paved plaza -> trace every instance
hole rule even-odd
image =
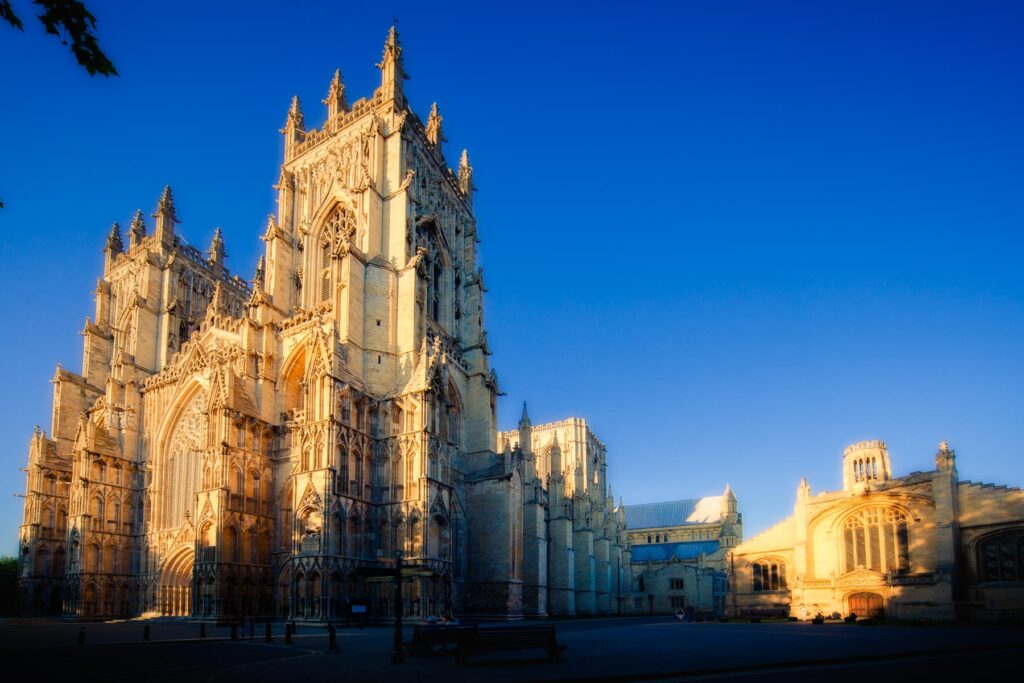
[[[263,643],[261,624],[254,640],[231,641],[229,628],[207,627],[207,637],[200,641],[198,624],[149,621],[151,641],[143,642],[143,622],[84,624],[22,621],[0,624],[0,653],[12,660],[28,650],[46,649],[46,655],[30,657],[36,672],[46,680],[64,674],[97,681],[267,681],[298,680],[391,681],[650,680],[753,679],[764,681],[812,677],[816,680],[906,680],[983,670],[990,674],[1003,669],[1018,676],[1024,648],[1024,629],[977,626],[908,626],[789,623],[678,623],[668,617],[556,621],[559,641],[569,646],[559,661],[549,661],[536,652],[482,655],[459,667],[451,656],[408,657],[403,665],[390,664],[393,631],[384,627],[338,628],[338,652],[329,652],[327,635],[322,628],[300,627],[292,646],[284,643],[282,623],[274,623],[274,643]],[[78,645],[80,629],[84,628],[86,645]]]

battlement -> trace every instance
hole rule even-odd
[[[850,445],[845,448],[843,453],[844,457],[860,451],[876,449],[886,449],[887,447],[885,442],[881,440],[866,440]]]

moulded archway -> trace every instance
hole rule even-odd
[[[160,575],[158,593],[159,607],[161,614],[168,616],[190,616],[192,612],[192,582],[195,557],[194,549],[188,545],[173,551],[163,565]]]

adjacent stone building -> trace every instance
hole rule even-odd
[[[959,480],[955,452],[942,442],[935,457],[935,469],[893,478],[888,449],[883,441],[867,441],[848,446],[842,458],[843,490],[813,494],[806,480],[799,481],[793,515],[732,550],[729,557],[730,591],[728,606],[733,615],[779,614],[806,618],[817,613],[868,616],[883,614],[896,618],[940,620],[1021,618],[1024,614],[1024,493],[1020,489]]]
[[[137,211],[125,239],[116,223],[108,233],[94,317],[85,323],[82,373],[57,368],[51,431],[36,430],[30,445],[19,580],[26,610],[92,618],[138,615],[184,615],[208,620],[267,615],[318,621],[345,615],[353,603],[364,603],[371,618],[395,613],[389,584],[371,579],[401,551],[409,569],[402,610],[413,617],[448,612],[505,618],[548,612],[563,613],[609,611],[612,561],[621,568],[622,522],[606,495],[604,450],[581,423],[567,423],[557,432],[573,455],[561,466],[556,443],[522,440],[523,449],[498,451],[496,424],[497,378],[490,365],[483,313],[484,273],[477,263],[478,228],[473,213],[473,171],[464,150],[454,171],[444,160],[442,118],[435,104],[424,123],[404,98],[402,48],[392,28],[380,64],[380,87],[352,104],[336,71],[325,98],[326,119],[319,129],[308,126],[297,97],[285,121],[277,209],[262,234],[265,251],[250,282],[228,273],[219,229],[205,254],[184,241],[171,188],[165,189],[150,223]],[[549,531],[553,540],[550,592],[545,540]]]
[[[532,425],[525,403],[518,429],[499,434],[507,457],[523,471],[523,593],[525,614],[533,616],[555,615],[559,616],[618,613],[629,596],[631,583],[629,546],[622,505],[616,506],[607,478],[607,450],[583,418],[572,418],[536,426]]]
[[[723,495],[648,504],[628,505],[623,509],[631,548],[632,570],[635,581],[629,607],[632,612],[662,613],[691,608],[698,614],[709,616],[724,615],[727,583],[726,572],[726,553],[742,541],[742,519],[735,494],[727,484]]]

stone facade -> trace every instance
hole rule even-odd
[[[723,616],[725,611],[726,585],[726,553],[742,541],[742,517],[738,510],[738,500],[728,484],[722,495],[657,503],[625,506],[624,511],[630,543],[635,592],[630,599],[630,612],[665,613],[689,607],[702,616]]]
[[[424,124],[404,98],[402,49],[392,28],[384,47],[380,85],[369,97],[349,104],[339,72],[329,85],[324,126],[308,129],[297,97],[287,113],[277,207],[262,236],[265,252],[250,283],[228,273],[219,230],[205,255],[180,236],[175,202],[169,187],[161,196],[151,225],[137,212],[125,242],[116,223],[107,238],[102,276],[97,284],[95,319],[85,322],[82,374],[57,368],[50,434],[38,429],[31,440],[24,521],[20,531],[20,582],[26,610],[92,618],[144,614],[220,619],[251,615],[320,620],[343,615],[353,601],[367,604],[370,616],[385,616],[394,610],[387,584],[367,580],[400,550],[416,576],[407,579],[404,610],[412,616],[458,611],[505,616],[522,614],[523,470],[496,449],[497,375],[490,369],[483,317],[483,274],[477,263],[477,224],[472,211],[473,173],[466,152],[452,171],[442,154],[442,119],[435,105]]]
[[[865,441],[846,448],[843,458],[843,490],[813,494],[805,479],[798,485],[794,514],[736,548],[729,554],[730,592],[728,608],[735,615],[777,614],[807,618],[818,613],[866,616],[882,614],[897,618],[934,620],[1018,618],[1024,615],[1024,493],[1019,489],[959,480],[955,453],[944,442],[935,456],[936,469],[893,478],[887,446],[881,441]]]

